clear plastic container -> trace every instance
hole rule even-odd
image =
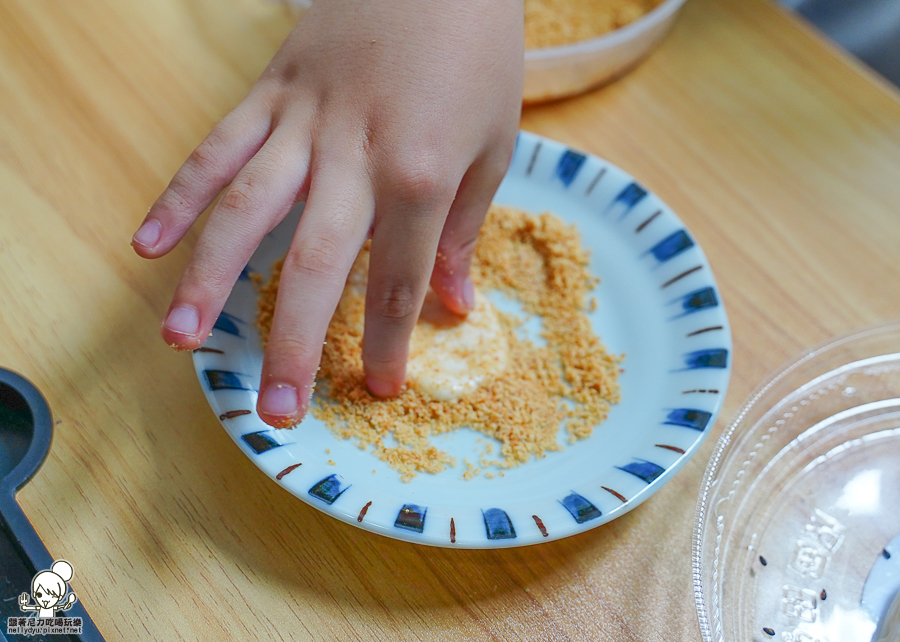
[[[640,62],[662,39],[673,23],[685,0],[666,0],[650,12],[631,23],[601,36],[567,45],[527,50],[525,54],[525,69],[523,99],[526,104],[539,103],[580,93],[610,81],[626,73]]]
[[[855,332],[808,351],[774,375],[751,396],[720,438],[704,477],[695,521],[693,566],[695,595],[703,640],[722,642],[775,639],[781,642],[869,641],[880,635],[886,613],[900,586],[900,425],[900,324],[895,323]]]

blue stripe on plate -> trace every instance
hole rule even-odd
[[[394,524],[395,527],[422,533],[423,532],[427,509],[414,504],[405,504],[399,512]]]
[[[259,454],[284,445],[278,438],[275,430],[266,430],[245,434],[240,437],[256,454]]]
[[[512,523],[506,512],[497,508],[493,508],[482,511],[488,539],[509,539],[516,538],[516,533]]]
[[[707,426],[712,416],[710,412],[699,410],[682,408],[671,410],[663,424],[672,425],[685,427],[700,431],[703,431]]]
[[[671,234],[652,247],[650,251],[659,262],[666,262],[694,245],[692,240],[685,230],[680,230]]]
[[[614,200],[614,203],[619,203],[624,204],[629,210],[633,207],[647,195],[647,191],[643,187],[633,181],[619,193]]]
[[[225,312],[221,312],[213,327],[214,329],[240,337],[242,336],[237,323],[244,323],[242,320]]]
[[[204,375],[211,390],[216,390],[229,389],[254,391],[255,389],[252,384],[250,377],[245,374],[221,370],[204,370]]]
[[[586,160],[586,155],[569,150],[566,150],[562,155],[559,160],[556,167],[556,174],[567,188],[572,183]]]
[[[579,494],[573,492],[559,502],[572,514],[577,523],[581,524],[587,521],[601,516],[603,514],[593,504]]]
[[[682,299],[682,306],[686,314],[709,308],[718,306],[718,300],[716,294],[715,289],[711,287],[706,287],[687,294]]]
[[[685,355],[685,362],[687,369],[718,368],[728,368],[728,350],[723,348],[717,348],[715,349],[708,349],[691,352]]]
[[[308,490],[308,494],[311,496],[321,500],[330,505],[344,492],[351,486],[345,485],[340,475],[332,474],[320,481]]]
[[[617,467],[618,469],[633,475],[643,480],[649,484],[656,480],[666,469],[650,461],[640,459],[636,459],[635,461],[622,467]]]

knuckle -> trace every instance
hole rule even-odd
[[[226,296],[233,283],[230,274],[229,266],[225,262],[205,256],[205,260],[192,261],[186,268],[183,278],[183,284],[186,290],[197,295],[212,296],[218,298]]]
[[[375,313],[384,318],[400,322],[407,320],[418,313],[418,302],[412,282],[405,279],[389,279],[379,284],[372,296],[371,301]]]
[[[285,102],[285,90],[290,81],[286,81],[286,77],[285,70],[281,68],[270,67],[270,72],[265,74],[254,86],[251,90],[250,94],[253,99],[262,103],[272,113],[279,113]]]
[[[223,146],[221,135],[214,129],[191,153],[186,161],[171,180],[161,199],[163,205],[169,209],[176,212],[192,206],[196,199],[197,190],[203,191],[212,183],[215,172],[216,164],[221,157],[220,150]]]
[[[235,212],[247,212],[251,208],[253,201],[252,187],[248,184],[241,180],[238,180],[228,188],[222,197],[220,204],[220,208]]]
[[[296,334],[273,333],[269,339],[267,352],[275,357],[277,362],[284,365],[288,369],[297,367],[305,361],[318,355],[321,351],[322,342],[312,342]]]
[[[340,249],[335,241],[326,236],[308,236],[303,238],[296,249],[291,251],[286,258],[284,269],[294,273],[298,273],[302,276],[312,276],[333,279],[340,275]]]
[[[261,168],[248,166],[237,176],[223,195],[220,205],[224,209],[239,213],[246,213],[257,210],[266,198],[264,176],[265,170]]]
[[[197,168],[204,168],[213,164],[220,155],[219,151],[222,146],[222,138],[217,128],[212,130],[208,136],[193,150],[188,160],[188,165]]]
[[[452,200],[456,187],[451,179],[450,173],[442,164],[424,159],[399,162],[394,171],[394,179],[395,191],[402,201],[418,204],[429,205],[436,205],[442,202]]]

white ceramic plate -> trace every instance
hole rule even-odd
[[[462,479],[464,457],[477,462],[484,451],[484,435],[464,430],[435,439],[436,444],[456,457],[460,465],[436,475],[420,474],[410,482],[401,482],[399,474],[350,441],[338,440],[323,423],[310,416],[295,430],[274,430],[254,414],[263,355],[255,326],[256,292],[248,278],[239,279],[210,338],[193,356],[198,377],[211,406],[229,435],[263,472],[308,504],[348,523],[388,536],[421,544],[467,548],[487,548],[529,545],[568,536],[606,523],[633,508],[665,484],[696,451],[712,427],[726,392],[730,373],[731,339],[727,318],[705,255],[680,220],[667,206],[620,169],[596,157],[575,152],[556,142],[522,131],[509,171],[494,200],[535,213],[551,211],[579,228],[584,244],[592,250],[591,271],[603,280],[594,293],[600,305],[591,316],[594,327],[612,354],[625,354],[620,380],[622,400],[589,438],[491,478]],[[268,276],[270,265],[285,252],[300,214],[297,210],[265,238],[246,269]]]

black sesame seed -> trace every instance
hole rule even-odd
[[[825,589],[823,588],[820,594],[820,599],[824,601],[825,600],[827,599],[827,594]]]
[[[767,627],[763,627],[763,632],[770,636],[774,636],[775,635],[775,631],[771,628]]]
[[[761,555],[760,554],[759,559],[760,563],[764,566],[768,565],[767,564],[767,560]]]
[[[883,549],[882,554],[885,559],[890,559],[891,557],[890,551],[889,553],[887,550],[888,549]]]

